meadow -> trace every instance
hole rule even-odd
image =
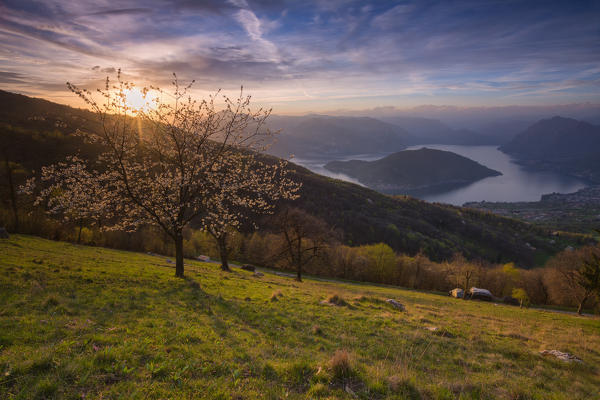
[[[387,286],[306,278],[303,283],[265,271],[262,277],[236,268],[233,273],[221,272],[218,265],[186,260],[186,279],[175,278],[166,257],[51,241],[31,236],[15,235],[0,241],[0,399],[193,399],[302,399],[309,398],[354,399],[589,399],[600,394],[600,319],[482,302],[457,300],[441,294],[420,292]],[[539,354],[546,348],[574,354],[583,361],[569,363]],[[384,300],[393,299],[405,305],[403,312]]]

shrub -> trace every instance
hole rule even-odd
[[[270,298],[270,301],[275,302],[279,300],[279,297],[283,297],[282,291],[278,290],[274,292],[273,292]]]
[[[337,294],[334,294],[330,296],[327,301],[328,302],[337,306],[345,306],[348,304],[342,297]]]
[[[329,368],[334,382],[346,382],[355,375],[352,368],[350,360],[349,353],[345,350],[337,350],[332,357],[329,362]]]

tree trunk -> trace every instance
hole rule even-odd
[[[14,185],[11,167],[7,157],[5,155],[5,165],[9,187],[11,206],[13,212],[14,224],[14,232],[17,233],[19,232],[19,224],[18,209],[16,195],[16,191]]]
[[[229,268],[228,261],[227,237],[228,236],[225,235],[227,234],[217,237],[217,243],[219,251],[221,262],[221,269],[224,271],[231,272],[231,269]]]
[[[176,261],[175,276],[180,278],[184,278],[184,268],[183,245],[183,232],[177,232],[175,236],[176,257]]]
[[[78,233],[77,244],[80,244],[81,240],[81,236],[83,224],[83,222],[81,219],[79,222],[79,229]]]
[[[579,315],[581,315],[582,314],[584,305],[589,295],[587,294],[586,294],[581,301],[578,306],[577,313]]]
[[[467,293],[470,281],[470,277],[467,276],[466,278],[466,282],[465,287],[463,294],[463,300],[467,300]]]
[[[298,237],[297,248],[297,275],[296,279],[298,282],[302,282],[302,256],[301,237]]]

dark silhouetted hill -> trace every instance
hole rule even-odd
[[[379,160],[371,161],[352,160],[348,161],[332,161],[324,167],[331,171],[345,174],[356,179],[361,183],[371,188],[385,193],[402,194],[409,194],[417,191],[433,189],[440,187],[448,188],[462,186],[490,176],[502,175],[500,172],[490,169],[474,161],[451,152],[424,148],[417,150],[402,151],[387,156]]]

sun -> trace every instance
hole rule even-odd
[[[138,111],[146,109],[149,107],[150,103],[148,98],[148,94],[145,94],[137,88],[133,87],[134,88],[124,90],[125,100],[126,105],[134,111]]]

